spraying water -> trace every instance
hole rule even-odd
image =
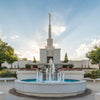
[[[46,68],[46,80],[48,80],[48,82],[52,82],[55,78],[55,66],[51,58],[49,61],[49,68]],[[37,73],[36,78],[37,82],[42,82],[43,80],[43,74],[41,70],[40,72],[37,68]],[[60,82],[64,82],[64,77],[65,79],[64,75],[65,76],[63,71],[63,74],[61,70],[60,72],[57,73],[57,81]]]

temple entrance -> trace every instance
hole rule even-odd
[[[47,58],[47,63],[49,63],[49,61],[51,58],[53,62],[53,58],[54,57],[50,56],[48,57]]]

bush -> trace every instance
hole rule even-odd
[[[86,73],[85,72],[84,77],[89,77],[94,79],[99,78],[100,78],[100,70],[95,70],[97,71],[93,71],[90,73]]]
[[[97,74],[96,71],[92,71],[91,74],[90,78],[96,79],[97,78]]]
[[[33,65],[33,68],[38,68],[37,65]]]
[[[68,65],[63,65],[63,68],[68,68]]]
[[[0,72],[0,77],[17,77],[16,73],[15,72],[13,73],[8,71],[4,71],[4,70]]]
[[[3,65],[2,70],[7,69],[7,68],[8,67],[4,66]]]
[[[27,64],[25,66],[26,69],[31,69],[31,65]]]
[[[86,73],[85,72],[84,77],[90,77],[91,75],[91,73]]]
[[[2,66],[4,67],[0,67],[0,71],[5,70],[3,69],[7,69],[7,67],[6,66]]]
[[[74,66],[73,64],[70,64],[69,67],[70,68],[72,69]]]
[[[73,64],[69,64],[67,65],[63,65],[63,68],[69,68],[71,69],[75,66]]]

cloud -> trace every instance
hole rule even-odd
[[[24,44],[22,45],[23,46],[15,49],[15,53],[21,58],[24,58],[25,57],[29,59],[30,60],[32,60],[34,55],[38,61],[39,59],[39,48],[41,48],[45,47],[46,43],[47,42],[38,42],[35,40],[25,40]]]
[[[56,36],[60,36],[61,34],[67,30],[67,28],[64,18],[65,20],[64,15],[60,14],[62,13],[53,12],[51,18],[51,29],[52,35]],[[44,31],[47,32],[48,32],[48,19],[47,22],[45,24]]]
[[[55,36],[59,36],[60,35],[64,32],[65,32],[67,28],[66,27],[66,26],[54,25],[52,25],[52,34],[53,32]]]
[[[85,44],[85,43],[80,45],[79,48],[76,49],[77,57],[77,58],[84,59],[86,57],[86,53],[90,51],[94,48],[95,45],[98,45],[96,46],[100,45],[100,39],[92,39],[91,43],[87,44]]]
[[[14,40],[20,37],[18,36],[20,35],[13,35],[9,37],[13,40]]]

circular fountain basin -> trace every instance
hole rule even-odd
[[[41,82],[36,82],[36,79],[26,79],[24,80],[15,80],[15,87],[16,91],[23,94],[36,96],[45,97],[59,97],[70,96],[77,95],[83,93],[84,93],[84,92],[86,89],[86,81],[84,80],[77,80],[65,79],[64,82],[59,82],[55,80],[51,81],[51,82],[44,80]]]

